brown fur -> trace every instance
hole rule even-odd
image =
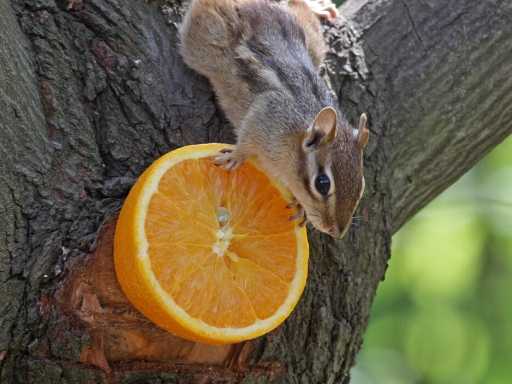
[[[193,0],[181,27],[181,54],[188,65],[209,79],[215,91],[220,105],[235,128],[238,140],[235,152],[220,154],[217,161],[232,170],[249,156],[256,156],[266,171],[283,182],[288,187],[305,210],[308,218],[315,227],[336,237],[341,236],[350,224],[353,213],[361,195],[362,181],[362,152],[367,140],[366,125],[355,138],[352,133],[352,128],[343,117],[332,94],[318,74],[318,68],[324,57],[326,50],[318,19],[305,0],[290,0],[286,5],[264,0]],[[314,181],[320,170],[330,177],[334,192],[328,197],[322,196],[316,191]]]

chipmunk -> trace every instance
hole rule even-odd
[[[354,131],[339,109],[337,102],[318,72],[326,52],[319,17],[334,18],[338,13],[330,0],[290,0],[285,4],[267,0],[192,0],[180,30],[180,52],[187,65],[209,79],[221,107],[236,130],[237,142],[234,150],[224,149],[215,159],[215,163],[229,170],[236,169],[247,157],[256,157],[265,171],[282,182],[296,198],[292,205],[298,212],[290,218],[304,225],[307,219],[316,229],[340,239],[350,226],[354,212],[364,191],[363,152],[369,137],[366,114],[361,115],[358,129]]]

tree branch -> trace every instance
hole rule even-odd
[[[205,355],[203,346],[175,340],[175,349],[166,349],[171,338],[139,316],[116,289],[111,267],[111,233],[109,226],[134,180],[151,161],[177,146],[208,141],[233,142],[233,133],[215,104],[208,81],[186,68],[177,52],[177,28],[184,10],[181,3],[172,1],[62,0],[0,2],[0,21],[3,33],[0,49],[0,155],[0,207],[5,225],[0,228],[0,372],[1,383],[71,383],[152,380],[169,383],[217,382],[348,383],[348,373],[361,344],[373,298],[388,263],[391,236],[408,218],[459,177],[511,131],[512,8],[508,1],[454,0],[350,0],[340,9],[346,19],[325,28],[331,49],[324,72],[352,122],[362,112],[369,113],[372,133],[365,161],[367,190],[357,215],[363,218],[362,225],[352,228],[345,240],[336,242],[320,233],[310,232],[311,251],[310,276],[301,304],[281,328],[258,340]],[[72,298],[63,305],[61,300],[67,286]],[[87,276],[80,286],[73,283],[76,275]]]
[[[416,212],[455,181],[491,149],[512,132],[512,79],[509,75],[512,61],[512,10],[508,2],[498,1],[402,1],[349,1],[341,10],[349,19],[355,29],[359,31],[366,62],[372,79],[370,87],[377,90],[373,105],[368,105],[369,111],[377,109],[372,115],[373,129],[387,138],[385,151],[389,159],[387,177],[392,185],[392,225],[394,233]]]

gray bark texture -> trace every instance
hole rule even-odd
[[[287,322],[267,336],[241,345],[209,348],[166,337],[130,308],[109,276],[112,226],[124,197],[138,175],[157,157],[181,145],[205,142],[233,142],[232,130],[219,110],[208,82],[185,67],[177,52],[177,28],[186,6],[178,1],[109,0],[0,0],[0,257],[0,380],[1,384],[156,383],[348,383],[350,369],[361,346],[372,300],[387,268],[392,234],[420,209],[512,132],[512,3],[508,0],[350,0],[341,7],[342,19],[324,29],[331,48],[323,70],[351,121],[364,111],[370,116],[371,141],[365,157],[366,191],[358,213],[364,220],[339,242],[311,230],[310,278],[301,302]]]

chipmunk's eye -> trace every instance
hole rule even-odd
[[[321,174],[316,177],[315,182],[315,187],[320,194],[324,196],[326,196],[329,192],[331,183],[329,177],[325,174]]]

